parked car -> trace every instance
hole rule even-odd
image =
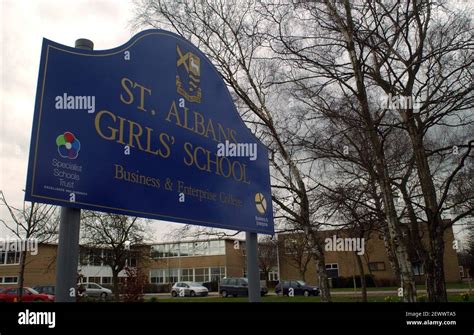
[[[44,294],[55,295],[55,286],[49,286],[45,285],[47,286],[34,286],[33,289],[38,292]]]
[[[219,286],[219,292],[222,297],[235,296],[233,297],[242,296],[248,296],[248,278],[224,278],[221,282]],[[265,296],[268,292],[268,288],[261,286],[260,291],[261,296]]]
[[[202,285],[198,283],[192,282],[178,282],[173,285],[173,286],[171,290],[171,294],[173,297],[182,296],[190,296],[192,297],[197,296],[207,296],[209,292],[207,288]]]
[[[112,295],[112,291],[109,289],[103,287],[98,284],[94,283],[84,283],[80,286],[83,288],[82,293],[84,296],[95,297],[99,297],[103,299],[105,299],[110,296]]]
[[[292,289],[294,295],[298,295],[311,296],[309,295],[317,296],[321,293],[319,287],[306,284],[304,281],[298,280],[285,280],[278,283],[275,288],[275,293],[278,295],[282,294],[285,295],[290,295],[290,289]]]
[[[37,301],[54,302],[54,295],[42,294],[29,287],[24,287],[23,289],[22,302],[30,302]],[[19,301],[19,288],[5,288],[0,291],[0,302],[15,302]]]

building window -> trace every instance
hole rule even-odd
[[[180,255],[179,248],[179,244],[172,244],[168,246],[168,257],[179,257]]]
[[[268,280],[271,281],[277,281],[279,280],[278,273],[277,269],[272,269],[268,274]]]
[[[0,255],[0,265],[8,265],[19,264],[20,260],[20,252],[12,251],[10,251],[8,252],[5,251],[1,253],[3,255]]]
[[[170,269],[168,278],[166,278],[166,282],[168,283],[172,283],[173,284],[179,281],[179,269]]]
[[[190,254],[192,250],[192,244],[190,243],[180,243],[179,248],[181,258],[182,257],[190,256]]]
[[[151,248],[151,257],[155,259],[159,258],[163,258],[167,256],[164,255],[167,255],[166,249],[166,245],[162,245],[164,244],[160,245],[153,245]]]
[[[212,282],[220,282],[221,280],[221,279],[225,278],[225,267],[213,267],[209,270],[211,270],[211,278],[210,278]]]
[[[88,265],[93,266],[100,266],[102,265],[102,261],[101,257],[102,255],[102,251],[100,250],[90,250],[89,253],[88,261]]]
[[[215,240],[209,242],[209,255],[225,255],[225,240]]]
[[[91,276],[93,277],[88,277],[88,278],[87,282],[90,283],[95,283],[100,284],[101,281],[101,277],[95,276]]]
[[[0,277],[0,284],[17,284],[18,282],[18,277],[14,276],[3,276],[5,277]]]
[[[155,270],[151,270],[150,273],[150,279],[152,283],[165,283],[166,275],[165,270],[163,269],[157,269]]]
[[[369,262],[368,265],[370,271],[384,271],[386,270],[384,262]]]
[[[102,277],[102,284],[108,285],[106,284],[112,284],[112,277]]]
[[[179,269],[153,269],[155,270],[150,270],[150,282],[153,283],[171,283],[173,284],[179,281]]]
[[[170,244],[163,244],[153,245],[151,248],[150,254],[153,259],[173,257],[201,256],[212,255],[225,255],[225,240],[214,240],[210,241],[203,241],[189,242]]]
[[[193,245],[193,255],[198,256],[203,256],[208,255],[209,246],[209,242],[207,241],[205,242],[194,242]]]
[[[209,282],[209,268],[196,268],[195,270],[194,268],[195,277],[194,281],[198,282],[199,283]]]
[[[336,263],[328,263],[330,264],[326,264],[326,272],[329,278],[337,278],[338,276],[338,264]]]
[[[417,276],[424,275],[424,270],[423,266],[421,262],[416,262],[412,264],[413,271],[414,275],[419,275]]]
[[[194,269],[181,269],[181,281],[194,281]]]

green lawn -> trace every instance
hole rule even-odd
[[[464,289],[468,290],[469,288],[468,284],[466,283],[448,283],[447,285],[447,289]],[[370,287],[366,289],[369,291],[395,291],[399,288],[397,287]],[[351,288],[333,288],[330,290],[336,292],[343,291],[352,291],[355,289]],[[417,289],[422,289],[422,290],[426,289],[426,285],[416,285]],[[474,283],[472,283],[472,287],[474,290]],[[360,291],[360,287],[357,287],[357,290]]]
[[[151,298],[145,300],[148,302],[165,302],[169,303],[190,302],[206,302],[211,303],[222,302],[226,303],[239,302],[248,302],[248,298],[243,297],[235,298],[209,297],[201,298],[203,297],[187,298],[177,298],[159,297],[152,300]],[[298,296],[292,297],[264,296],[261,302],[269,302],[273,303],[280,302],[321,302],[320,297],[308,297]],[[332,300],[335,302],[361,302],[360,297],[347,297],[333,296]],[[378,296],[372,297],[368,296],[368,302],[385,302],[386,296]],[[448,300],[451,302],[462,302],[461,294],[448,295]],[[395,302],[400,300],[398,297],[391,295],[391,299]],[[474,296],[470,296],[470,302],[474,302]]]

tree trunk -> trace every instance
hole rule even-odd
[[[113,285],[113,291],[115,298],[116,302],[120,301],[119,283],[119,279],[118,274],[120,273],[113,268],[112,267]]]
[[[357,253],[354,253],[354,255],[356,259],[359,270],[360,277],[361,283],[362,302],[367,302],[367,286],[365,278],[365,274],[362,261],[360,257]]]
[[[447,302],[447,296],[445,280],[444,267],[444,240],[440,239],[432,241],[431,245],[432,250],[429,254],[429,258],[423,263],[425,271],[427,293],[428,295],[428,300],[431,302]]]
[[[22,301],[24,288],[24,277],[26,265],[26,258],[27,252],[28,251],[25,250],[21,251],[20,262],[19,280],[18,285],[18,297],[19,301]]]
[[[447,297],[445,280],[444,275],[444,225],[438,207],[438,202],[436,192],[424,146],[422,136],[418,131],[413,113],[410,109],[404,119],[408,129],[414,153],[418,176],[423,195],[425,206],[424,210],[427,218],[428,232],[430,243],[429,257],[432,264],[428,264],[426,276],[426,280],[429,301],[443,302],[447,302]]]
[[[300,276],[303,281],[306,281],[306,270],[300,270]]]
[[[316,269],[319,282],[320,288],[321,301],[326,302],[331,302],[331,298],[330,291],[329,281],[326,270],[325,265],[325,260],[318,257],[315,257],[316,263]]]

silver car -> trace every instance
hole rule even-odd
[[[95,283],[85,283],[83,284],[82,284],[85,291],[82,293],[86,296],[95,297],[99,297],[103,299],[106,299],[107,297],[112,295],[112,291],[109,289],[103,287]]]
[[[171,295],[174,297],[179,297],[188,296],[192,297],[199,296],[207,296],[208,294],[208,289],[202,285],[198,283],[194,282],[178,282],[173,285],[173,286],[171,290]]]

